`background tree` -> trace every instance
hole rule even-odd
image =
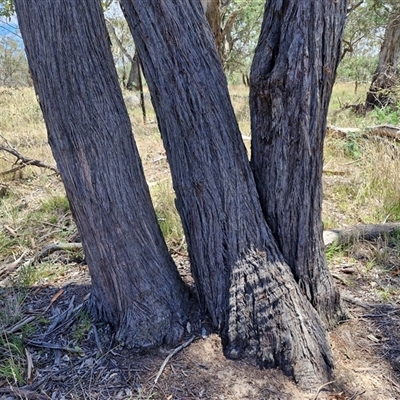
[[[305,386],[330,376],[332,361],[323,326],[317,314],[300,291],[287,264],[279,251],[263,216],[246,152],[230,101],[226,81],[211,33],[199,2],[195,0],[184,3],[169,0],[161,2],[149,2],[141,0],[122,0],[121,4],[139,52],[168,157],[177,198],[176,202],[186,235],[192,270],[202,307],[211,318],[212,326],[220,332],[225,354],[232,358],[246,358],[265,367],[279,367]],[[337,293],[330,303],[336,311]],[[297,217],[301,218],[302,210],[298,209]],[[290,118],[289,112],[284,118]]]
[[[27,86],[31,84],[28,67],[25,56],[25,53],[21,45],[21,43],[10,36],[2,36],[0,39],[0,86],[9,87]]]
[[[264,0],[257,0],[253,1],[243,0],[201,0],[208,21],[214,36],[216,45],[224,70],[230,78],[234,78],[242,74],[247,75],[249,71],[252,58],[259,34],[263,14]]]
[[[133,347],[142,349],[166,343],[174,343],[181,338],[185,328],[191,304],[188,293],[169,254],[157,222],[131,129],[131,124],[123,100],[109,44],[108,36],[99,1],[64,0],[43,0],[33,3],[29,0],[16,0],[15,5],[34,85],[47,127],[49,143],[61,174],[74,217],[81,236],[86,259],[92,279],[90,309],[95,318],[111,324],[117,331],[117,339]]]
[[[129,29],[125,20],[119,16],[115,16],[106,18],[106,23],[113,46],[114,61],[118,71],[120,71],[120,78],[124,87],[129,90],[139,90],[139,80],[140,66],[137,53]]]
[[[395,7],[391,7],[390,13],[385,31],[384,39],[380,50],[378,64],[372,79],[371,85],[366,98],[366,105],[367,109],[372,109],[375,107],[396,106],[399,100],[398,94],[399,90],[400,66],[400,5]]]
[[[377,61],[377,51],[382,41],[381,33],[385,18],[376,14],[371,8],[370,2],[354,0],[348,4],[346,23],[342,41],[342,50],[341,61],[338,70],[338,78],[342,80],[355,82],[355,90],[357,90],[359,82],[369,82],[372,74],[376,67]]]

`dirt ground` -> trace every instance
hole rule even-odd
[[[242,362],[228,360],[223,356],[219,338],[213,334],[200,337],[186,337],[181,349],[162,348],[146,354],[134,354],[114,343],[112,334],[106,326],[92,324],[84,309],[90,292],[90,279],[87,268],[83,263],[72,264],[58,281],[50,285],[45,284],[32,288],[27,295],[24,312],[25,318],[34,317],[35,331],[25,343],[27,353],[32,358],[33,372],[31,380],[26,385],[18,387],[0,378],[0,400],[25,399],[154,399],[176,400],[203,399],[227,400],[242,399],[324,399],[351,400],[358,399],[381,400],[400,399],[400,311],[399,296],[390,296],[390,302],[383,302],[376,289],[388,280],[398,280],[395,274],[373,269],[367,273],[356,259],[352,258],[330,267],[340,287],[343,300],[348,308],[350,317],[329,334],[336,365],[334,380],[317,390],[300,390],[278,370],[261,370]],[[0,306],[5,307],[7,300],[15,289],[0,288]],[[176,261],[182,273],[187,276],[189,266],[185,257],[177,256]],[[364,250],[361,244],[357,250],[363,257],[371,245],[366,243]],[[42,318],[51,323],[42,324]],[[165,369],[160,369],[166,360]]]

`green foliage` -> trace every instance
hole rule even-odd
[[[345,155],[350,158],[355,159],[356,159],[360,158],[362,154],[358,141],[358,136],[354,134],[350,135],[349,135],[345,143],[344,142],[345,151]]]
[[[88,310],[85,309],[80,311],[77,322],[74,324],[73,329],[73,337],[75,341],[80,342],[86,337],[92,325],[90,314]]]
[[[352,10],[348,15],[344,32],[343,39],[342,53],[344,57],[341,62],[338,69],[338,79],[343,80],[370,81],[373,73],[377,64],[377,58],[383,39],[383,32],[388,22],[390,14],[397,6],[397,0],[388,1],[372,0],[364,0],[361,4],[356,0],[349,2],[349,9]]]
[[[170,183],[163,183],[151,187],[151,195],[161,231],[162,231],[164,238],[169,247],[173,247],[180,246],[184,236],[183,229],[179,215],[174,204],[175,194]]]
[[[229,43],[227,47],[227,56],[225,64],[225,69],[229,79],[233,83],[242,73],[248,75],[255,48],[257,44],[263,16],[265,0],[233,0],[224,12],[223,19],[223,26],[226,27],[233,21],[230,32],[228,32],[227,39]]]
[[[326,247],[325,252],[326,258],[328,263],[331,264],[343,258],[345,253],[347,249],[346,246],[344,246],[340,244],[337,243],[339,242],[335,242],[330,245]]]
[[[15,13],[14,4],[13,0],[1,0],[0,3],[0,16],[3,16],[9,18]]]
[[[66,196],[54,196],[42,202],[40,209],[41,212],[50,213],[60,213],[58,212],[64,213],[69,211],[70,209],[70,205],[68,200]]]
[[[373,74],[376,68],[378,60],[377,55],[373,56],[365,54],[358,54],[354,52],[349,55],[350,56],[345,57],[339,65],[337,72],[337,79],[340,81],[354,81],[361,82],[370,81]]]
[[[9,334],[5,333],[6,328],[20,321],[23,315],[22,313],[21,304],[23,296],[11,293],[7,295],[0,291],[0,377],[11,384],[22,383],[25,369],[24,340],[27,335],[32,332],[33,327],[29,324],[25,325],[22,330],[18,333]]]
[[[377,107],[372,111],[370,113],[370,117],[374,119],[375,120],[377,125],[387,124],[396,125],[396,126],[400,124],[400,101],[397,106],[398,107],[392,108],[394,107],[385,107],[381,108]]]
[[[9,36],[2,36],[0,39],[0,86],[11,87],[25,86],[30,83],[30,79],[28,67],[23,48],[21,46],[20,42]]]

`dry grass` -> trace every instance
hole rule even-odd
[[[368,140],[356,135],[343,139],[327,136],[324,157],[325,170],[329,171],[324,176],[324,198],[323,219],[327,228],[360,223],[378,223],[400,219],[400,183],[397,172],[400,166],[398,145],[384,140]],[[142,111],[138,106],[128,108],[132,123],[136,142],[139,149],[156,210],[167,239],[175,245],[181,242],[182,230],[173,202],[174,197],[168,166],[150,100],[147,94],[146,99],[147,124],[143,123]],[[44,216],[39,212],[42,202],[60,196],[64,196],[63,188],[58,178],[48,171],[34,167],[28,167],[16,173],[3,176],[0,185],[1,206],[0,213],[3,224],[14,228],[19,233],[25,231],[23,244],[35,235],[26,228],[27,224],[37,229],[35,218],[40,225]],[[46,132],[39,105],[31,88],[12,89],[0,88],[0,106],[2,110],[0,118],[0,132],[2,144],[6,141],[24,155],[41,160],[49,164],[55,164],[50,149],[47,143]],[[367,85],[358,86],[357,93],[354,92],[354,84],[340,84],[335,85],[329,115],[329,123],[342,126],[355,127],[363,127],[374,123],[374,117],[363,118],[355,116],[350,110],[338,112],[339,107],[361,101],[365,96]],[[250,117],[248,103],[248,88],[242,85],[230,87],[232,101],[243,135],[250,136]],[[0,234],[0,248],[5,259],[20,252],[18,240],[2,230]],[[1,152],[0,171],[4,171],[10,168],[15,160],[14,156]],[[132,94],[124,93],[127,97]]]

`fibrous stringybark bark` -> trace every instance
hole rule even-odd
[[[251,160],[258,191],[265,217],[285,259],[290,266],[301,289],[317,310],[327,326],[333,326],[343,315],[339,295],[327,267],[322,238],[323,227],[321,222],[323,145],[326,128],[326,117],[337,64],[340,58],[340,45],[346,12],[346,1],[315,0],[289,0],[284,2],[271,0],[267,2],[261,34],[253,62],[250,81],[251,85],[250,96],[252,139]]]
[[[155,216],[140,160],[132,134],[130,122],[123,100],[109,45],[108,36],[99,0],[44,0],[33,2],[26,0],[16,0],[15,5],[36,92],[42,109],[48,132],[48,138],[62,178],[81,237],[92,280],[90,307],[93,315],[98,319],[111,324],[117,329],[117,338],[135,348],[146,348],[165,343],[174,343],[181,338],[186,324],[189,304],[187,291],[168,252]]]
[[[265,367],[280,367],[305,386],[313,382],[326,379],[331,373],[332,361],[324,330],[316,312],[300,292],[288,267],[278,249],[263,216],[246,152],[230,101],[225,77],[213,42],[213,38],[199,1],[193,0],[183,3],[170,0],[150,2],[142,0],[122,0],[121,5],[131,29],[141,60],[170,164],[177,199],[176,203],[185,230],[192,268],[201,304],[210,316],[213,326],[220,331],[226,355],[232,358],[247,358]]]

